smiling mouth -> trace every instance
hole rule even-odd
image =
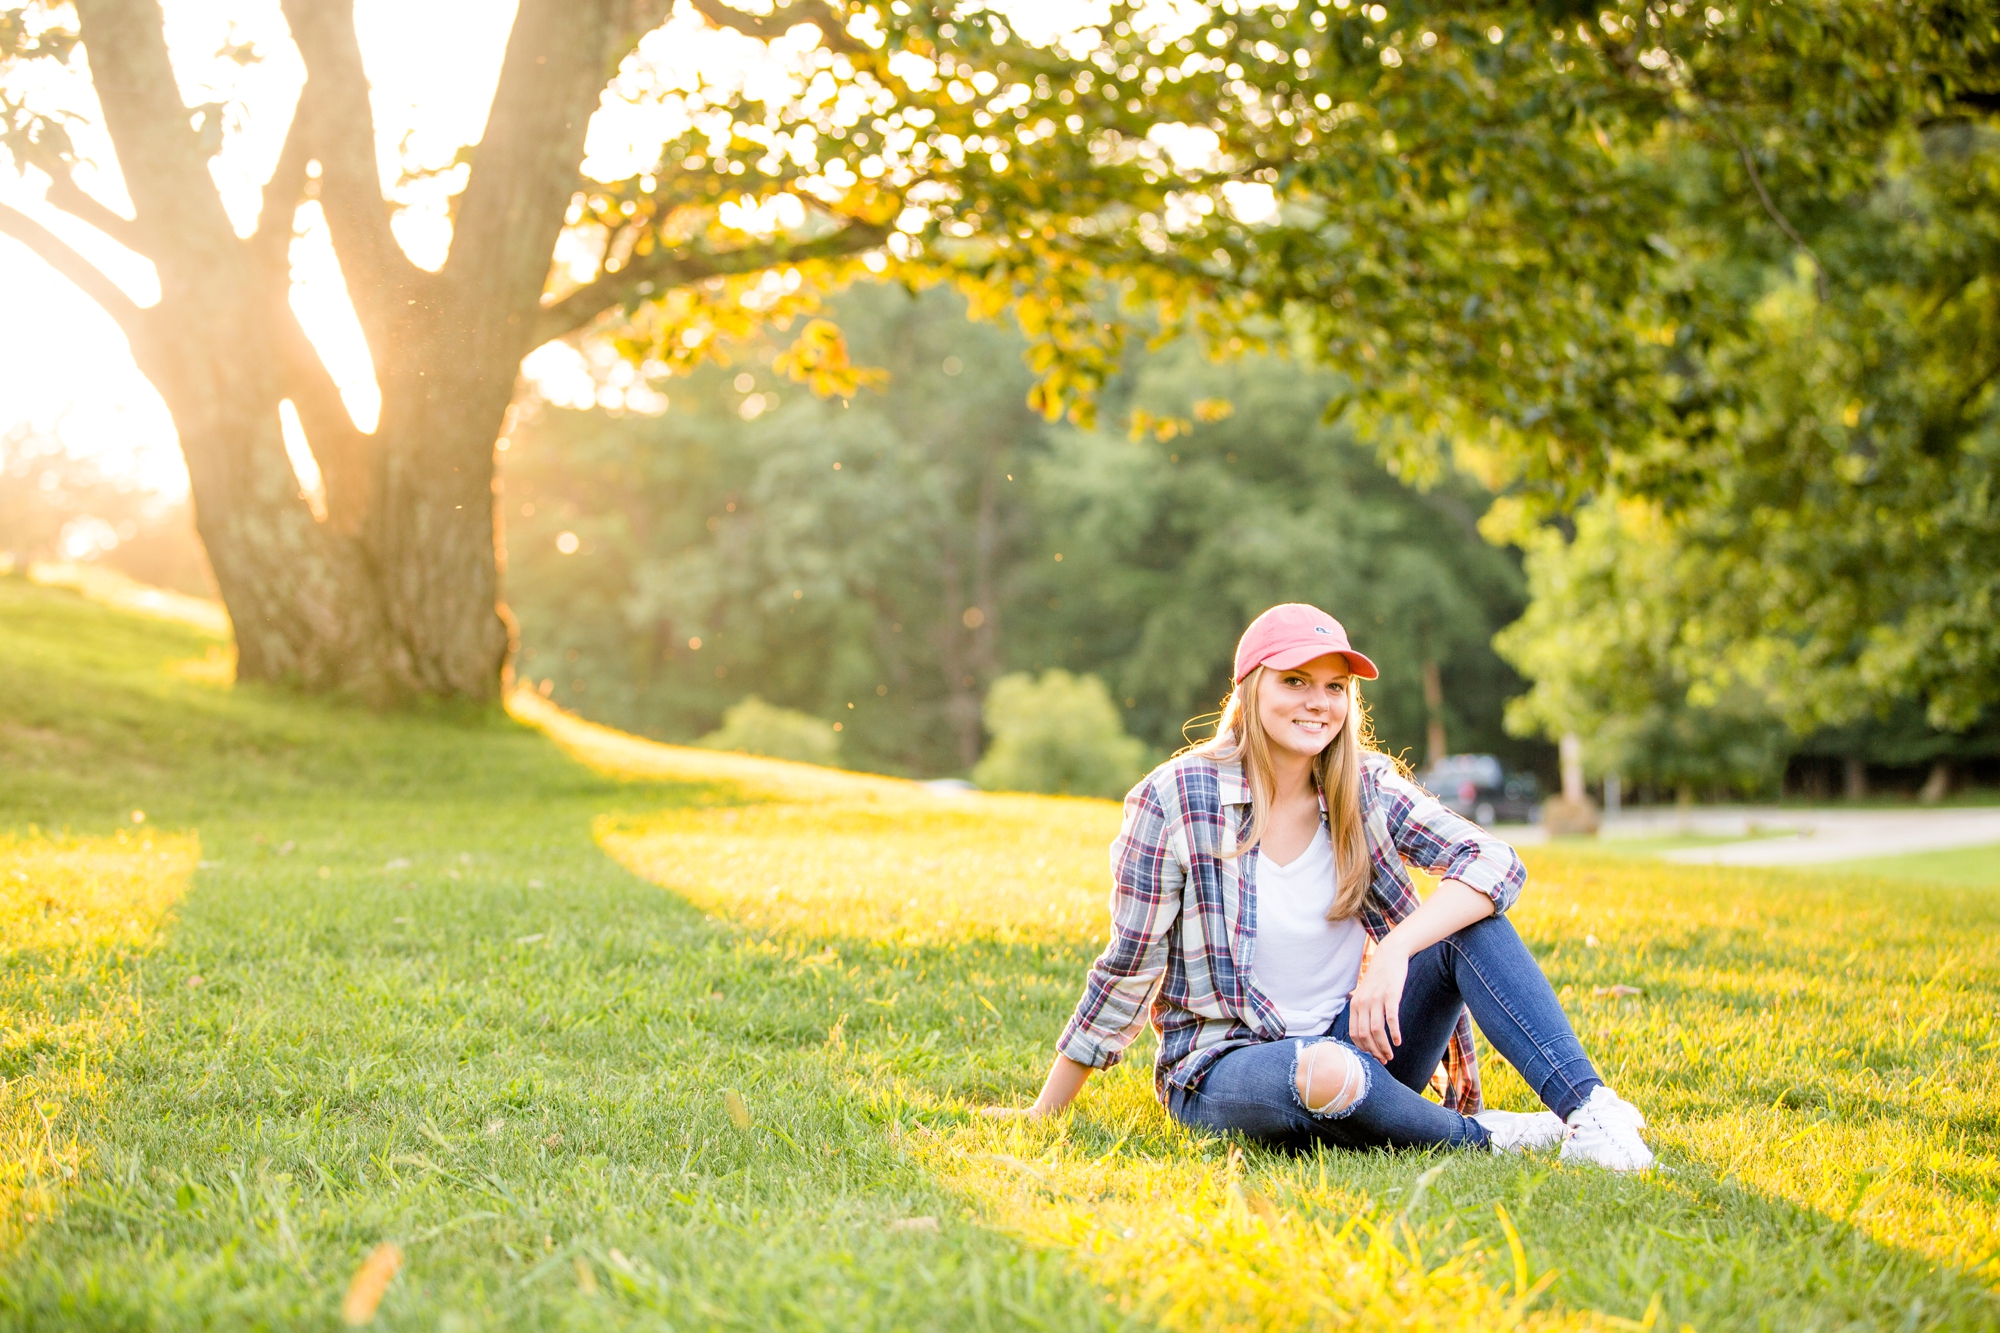
[[[1294,719],[1292,725],[1310,734],[1318,734],[1326,730],[1326,722],[1301,719]]]

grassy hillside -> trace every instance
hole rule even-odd
[[[227,646],[203,631],[0,578],[0,1323],[27,1328],[336,1327],[357,1269],[385,1241],[403,1256],[373,1315],[385,1327],[1221,1328],[1264,1327],[1989,1329],[1999,1324],[2000,899],[1948,888],[1541,857],[1518,919],[1619,1087],[1654,1112],[1665,1171],[1629,1180],[1530,1159],[1413,1154],[1272,1156],[1177,1132],[1150,1099],[1144,1048],[1054,1126],[994,1125],[973,1109],[1029,1097],[1103,928],[1104,854],[1115,806],[1033,798],[934,798],[896,782],[634,742],[524,701],[517,719],[442,711],[389,717],[227,684]],[[1526,1105],[1509,1074],[1492,1079],[1504,1104]],[[1634,999],[1594,996],[1613,981],[1644,988]]]

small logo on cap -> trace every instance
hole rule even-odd
[[[1331,632],[1326,626],[1312,626],[1313,632],[1323,635],[1331,636]]]

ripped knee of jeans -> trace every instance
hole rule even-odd
[[[1342,1042],[1327,1040],[1301,1046],[1294,1073],[1294,1088],[1301,1104],[1311,1115],[1323,1118],[1338,1118],[1349,1114],[1365,1095],[1368,1087],[1368,1071],[1357,1053]]]

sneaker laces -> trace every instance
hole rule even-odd
[[[1566,1156],[1583,1154],[1569,1151],[1580,1146],[1587,1149],[1605,1146],[1640,1167],[1651,1163],[1654,1155],[1637,1132],[1647,1124],[1640,1110],[1607,1087],[1600,1087],[1574,1114],[1564,1147]]]

